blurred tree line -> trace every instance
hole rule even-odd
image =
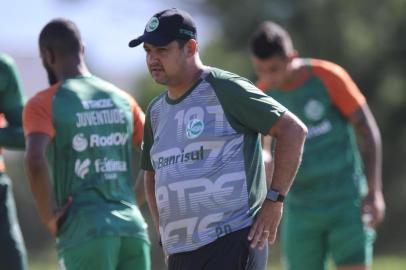
[[[231,71],[255,81],[255,76],[249,59],[248,38],[263,20],[273,20],[287,29],[291,35],[296,49],[302,57],[319,58],[335,62],[347,70],[365,95],[382,133],[383,149],[383,184],[387,207],[386,218],[379,228],[376,249],[380,253],[397,253],[406,251],[406,234],[401,233],[406,223],[406,215],[403,208],[406,204],[406,198],[403,194],[406,190],[406,167],[403,162],[406,158],[406,32],[406,0],[389,0],[385,1],[373,0],[326,1],[320,0],[250,0],[202,0],[186,3],[182,1],[182,7],[192,14],[205,13],[213,20],[218,20],[218,29],[213,29],[213,33],[218,33],[211,43],[204,47],[200,54],[204,64],[221,68]],[[138,89],[138,99],[144,109],[152,98],[162,91],[164,87],[156,85],[147,73],[144,78],[137,82],[135,89]]]
[[[249,59],[248,40],[252,32],[263,20],[272,20],[282,25],[290,32],[295,46],[301,56],[325,59],[335,62],[345,68],[351,75],[365,95],[381,129],[384,153],[383,175],[384,191],[387,204],[387,215],[383,224],[379,227],[376,247],[377,253],[404,253],[406,249],[406,234],[401,233],[406,223],[406,216],[403,209],[406,204],[406,198],[403,194],[406,190],[406,167],[403,162],[406,158],[406,119],[405,115],[406,97],[406,0],[388,0],[384,1],[372,0],[325,1],[321,0],[233,0],[191,0],[178,2],[178,6],[190,12],[192,16],[203,12],[210,19],[218,22],[210,43],[201,49],[201,56],[204,63],[234,72],[255,81],[255,76]],[[23,181],[22,153],[5,155],[9,173],[14,183],[19,216],[27,247],[31,250],[31,254],[53,246],[53,242],[38,219],[27,182]],[[148,73],[134,84],[133,92],[144,111],[151,99],[163,91],[165,87],[154,84]],[[161,250],[156,243],[156,236],[146,206],[142,206],[142,210],[150,227],[150,233],[153,244],[153,268],[157,269],[163,266]],[[198,35],[202,26],[198,24]]]

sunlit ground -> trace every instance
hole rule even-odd
[[[406,270],[406,256],[396,256],[390,255],[392,256],[377,256],[374,261],[373,270]],[[55,252],[48,252],[47,254],[37,255],[30,260],[30,270],[54,270],[58,269],[58,266],[56,257]],[[282,270],[281,265],[277,258],[270,261],[268,269],[271,270]],[[336,269],[334,267],[330,266],[329,269],[330,270]],[[161,270],[159,269],[152,269],[155,270]]]

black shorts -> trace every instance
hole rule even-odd
[[[267,246],[262,250],[250,248],[250,241],[247,240],[250,227],[234,232],[220,238],[213,242],[193,251],[173,254],[169,256],[168,265],[169,270],[243,270],[262,270],[266,269],[268,252]]]

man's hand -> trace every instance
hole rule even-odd
[[[381,191],[377,191],[375,192],[370,193],[364,198],[362,206],[362,215],[364,223],[369,226],[373,228],[375,228],[383,219],[385,215],[385,203],[382,192]]]
[[[251,228],[248,238],[251,242],[251,248],[255,248],[258,247],[261,251],[267,243],[272,244],[275,242],[278,227],[282,216],[283,210],[283,204],[280,202],[274,202],[267,200],[265,200],[257,217],[254,223]]]
[[[55,236],[56,238],[58,231],[58,222],[65,214],[68,209],[72,203],[73,202],[73,198],[70,196],[65,204],[64,204],[62,208],[58,209],[49,220],[45,224],[48,230],[54,238]]]

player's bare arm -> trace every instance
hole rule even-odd
[[[382,153],[381,138],[378,126],[367,104],[366,103],[349,116],[349,120],[355,131],[357,139],[357,143],[361,154],[368,183],[368,194],[364,200],[363,205],[363,211],[371,215],[368,222],[370,226],[374,227],[380,223],[383,220],[385,212],[385,204],[382,192]]]
[[[149,208],[151,216],[155,226],[156,231],[158,236],[160,235],[159,230],[159,217],[158,210],[156,202],[155,193],[155,173],[152,171],[145,171],[144,176],[144,180],[145,194],[146,198]]]
[[[276,139],[274,161],[274,167],[271,188],[278,191],[283,195],[287,194],[295,176],[301,161],[304,143],[307,133],[307,128],[296,116],[289,112],[285,112],[277,121],[273,127],[269,130],[269,135]],[[268,243],[273,244],[275,240],[278,226],[282,217],[283,205],[281,202],[273,202],[269,200],[265,200],[257,217],[250,231],[249,238],[251,241],[251,248],[257,247],[261,249]]]
[[[54,213],[55,206],[53,192],[50,183],[50,179],[48,171],[48,167],[45,155],[46,149],[51,140],[49,136],[43,133],[31,133],[26,139],[26,147],[25,162],[27,174],[31,189],[41,220],[53,236],[56,236],[57,232],[57,221],[64,213],[72,201],[71,197],[64,207],[55,212]]]
[[[145,202],[146,200],[144,184],[144,174],[142,170],[141,170],[136,178],[135,184],[134,187],[134,192],[136,197],[137,205],[141,207]]]
[[[266,174],[267,184],[267,188],[269,188],[271,184],[274,166],[272,154],[272,146],[273,140],[271,136],[262,136],[261,140],[262,144],[262,155],[264,163]]]

